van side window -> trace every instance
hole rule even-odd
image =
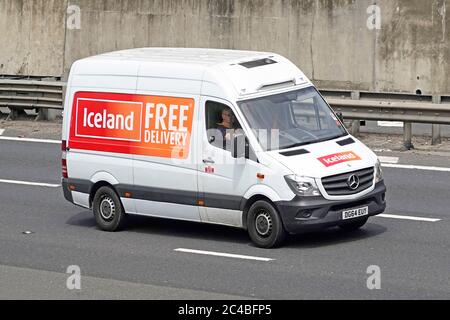
[[[205,124],[206,122],[207,137],[210,144],[214,146],[222,149],[227,150],[227,145],[229,146],[231,141],[234,137],[238,131],[242,131],[242,128],[236,118],[231,108],[226,105],[217,102],[209,101],[206,104],[206,113],[205,111],[206,119]]]

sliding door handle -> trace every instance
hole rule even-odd
[[[213,159],[209,158],[208,159],[204,159],[203,162],[205,164],[215,164],[215,161]]]

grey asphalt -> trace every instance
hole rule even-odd
[[[290,237],[284,247],[273,250],[258,249],[252,245],[245,231],[225,227],[138,217],[132,218],[127,229],[119,233],[107,233],[99,231],[90,212],[66,202],[60,189],[14,185],[0,183],[0,299],[8,298],[43,299],[60,298],[75,299],[79,298],[100,299],[116,298],[183,299],[243,299],[248,298],[277,299],[450,299],[450,172],[440,172],[387,168],[383,171],[389,191],[387,214],[404,215],[443,219],[438,222],[409,221],[377,217],[372,219],[363,229],[353,233],[345,233],[336,228],[317,233]],[[0,141],[0,178],[49,183],[59,182],[60,170],[60,153],[58,145]],[[173,251],[178,248],[203,250],[271,258],[275,260],[267,262],[198,255]],[[71,265],[79,265],[82,275],[82,291],[70,291],[66,289],[67,269]],[[369,290],[365,284],[369,275],[365,272],[371,264],[381,268],[381,290]],[[432,160],[433,165],[450,167],[447,157]],[[22,234],[31,230],[33,234]]]

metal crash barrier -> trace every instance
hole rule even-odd
[[[55,109],[63,110],[63,87],[66,84],[59,81],[20,80],[6,79],[0,79],[0,107],[8,114],[7,119],[12,120],[16,119],[21,113],[25,113],[27,111],[34,111],[37,113],[36,120],[46,120],[48,117],[48,110]],[[0,109],[0,115],[2,112]]]
[[[432,124],[432,144],[441,144],[441,130],[440,125],[450,125],[450,96],[440,96],[388,93],[381,93],[357,91],[331,90],[322,89],[321,93],[335,111],[342,114],[344,118],[352,121],[351,131],[353,135],[359,135],[360,120],[391,121],[399,121],[404,122],[404,146],[408,149],[413,148],[412,141],[412,123],[427,123]],[[13,120],[26,110],[33,110],[37,113],[36,120],[46,120],[48,116],[48,110],[54,109],[59,110],[63,109],[64,94],[66,83],[60,81],[0,79],[0,116],[2,108],[8,110],[7,120]]]
[[[353,120],[352,131],[352,135],[358,135],[359,131],[359,124],[361,120],[390,121],[399,121],[404,122],[404,145],[407,150],[413,148],[412,139],[412,123],[424,123],[433,124],[432,129],[432,144],[435,145],[441,143],[441,129],[440,125],[450,125],[450,96],[432,96],[400,94],[392,93],[393,94],[351,91],[343,91],[321,90],[321,92],[335,111],[342,114],[345,119]]]

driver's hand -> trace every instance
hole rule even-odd
[[[225,137],[226,140],[232,140],[234,136],[234,134],[230,132],[226,134]]]

